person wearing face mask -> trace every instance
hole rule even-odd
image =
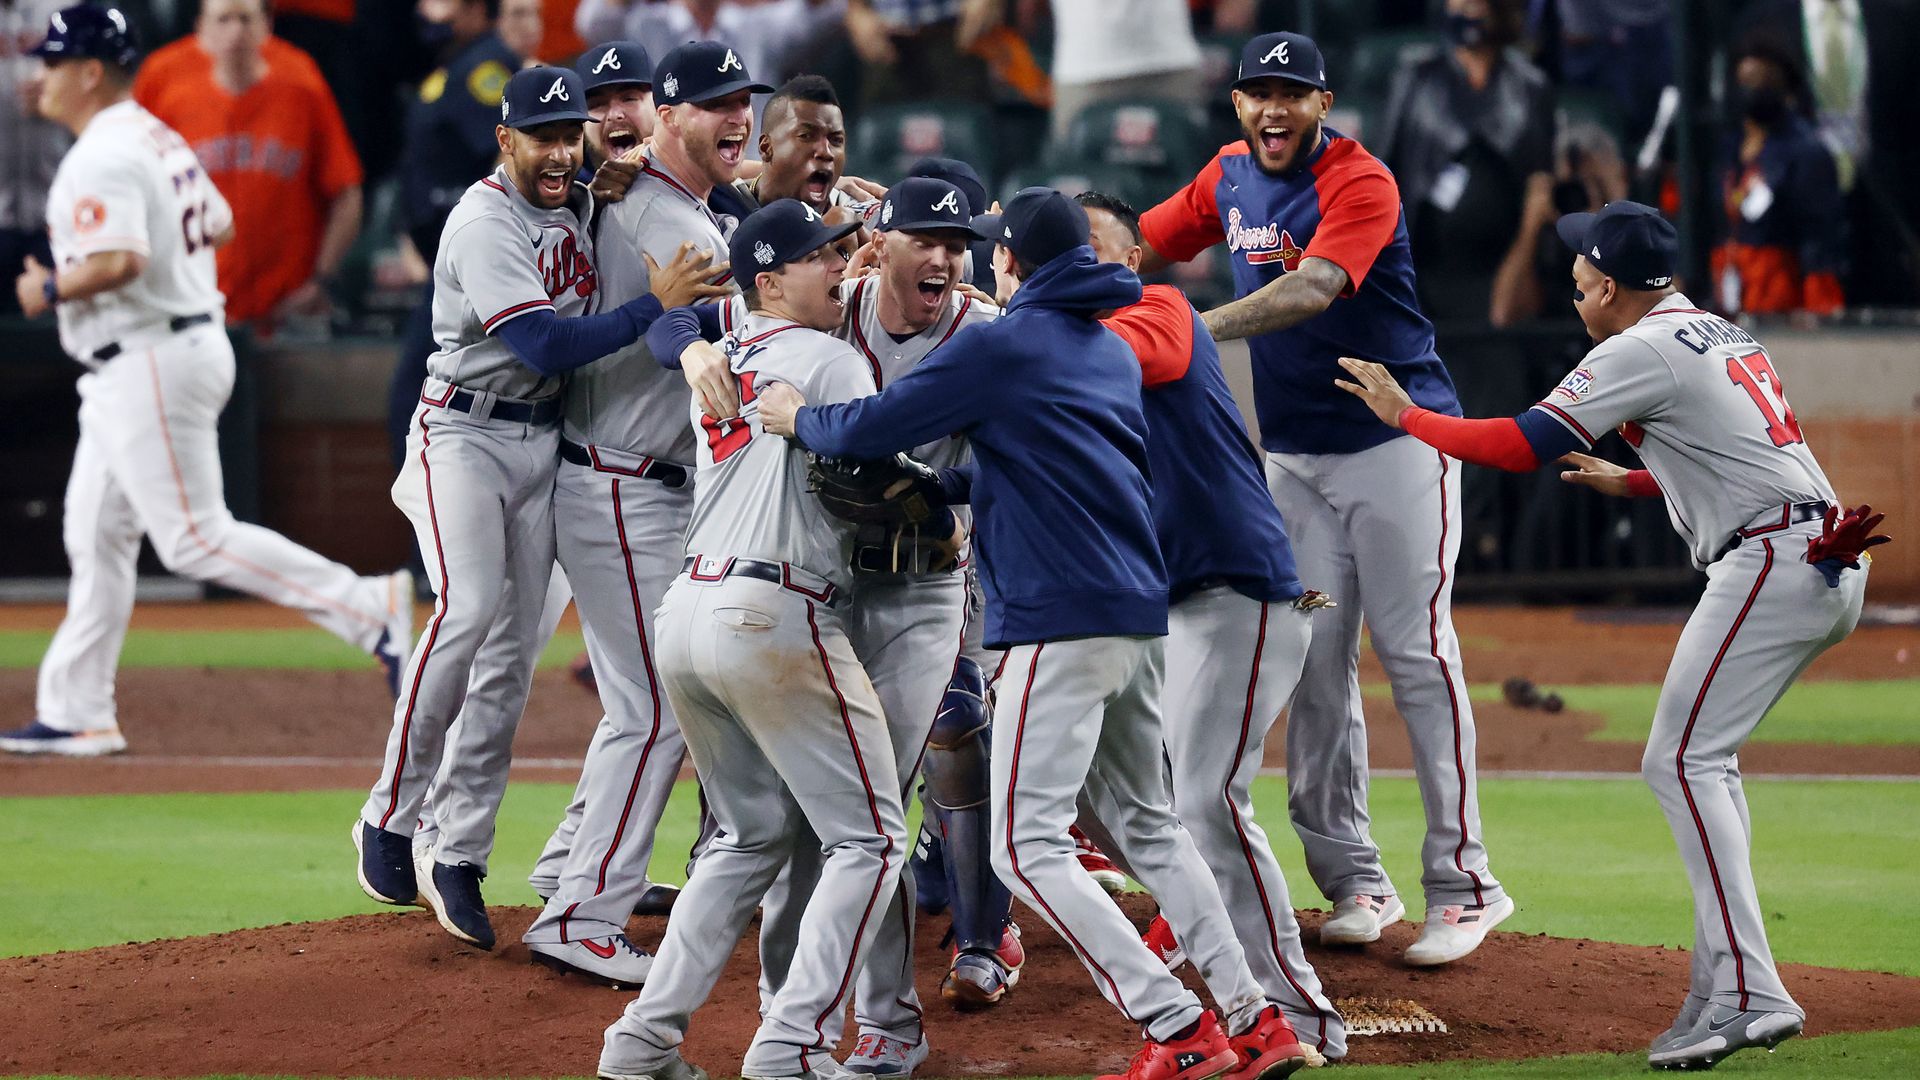
[[[1834,159],[1806,114],[1807,95],[1803,73],[1790,52],[1761,37],[1746,42],[1735,56],[1732,102],[1738,113],[1722,179],[1724,236],[1712,256],[1717,305],[1728,313],[1831,315],[1846,304],[1839,276],[1845,271],[1848,226]]]
[[[1530,213],[1551,212],[1555,104],[1545,75],[1518,51],[1524,6],[1515,0],[1447,0],[1444,11],[1445,46],[1402,68],[1392,85],[1376,150],[1400,183],[1419,272],[1419,293],[1423,310],[1433,319],[1485,320],[1503,326],[1535,314],[1541,301],[1532,271],[1533,233],[1523,227]]]

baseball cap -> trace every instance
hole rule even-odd
[[[958,159],[945,157],[924,157],[913,163],[906,172],[907,177],[929,177],[945,181],[958,188],[966,199],[970,214],[984,213],[989,202],[986,187],[979,175],[967,162]]]
[[[76,4],[57,10],[51,15],[46,36],[30,53],[47,61],[66,59],[98,59],[123,68],[132,68],[139,57],[136,36],[124,14],[116,8]]]
[[[653,83],[656,104],[701,103],[729,95],[744,89],[759,93],[771,93],[775,88],[753,80],[735,50],[718,41],[695,41],[681,45],[668,53],[655,68]]]
[[[955,184],[929,177],[908,177],[889,189],[882,199],[877,224],[879,231],[915,231],[939,229],[959,230],[982,239],[991,239],[975,226],[965,194]]]
[[[1074,201],[1055,189],[1037,186],[1020,189],[1005,205],[1001,213],[975,216],[974,223],[977,231],[1011,250],[1016,257],[1039,266],[1080,246],[1090,244],[1090,226],[1084,210]]]
[[[744,283],[751,283],[758,272],[776,269],[846,236],[859,228],[858,220],[835,225],[828,225],[817,211],[795,199],[778,199],[752,213],[738,225],[729,243],[729,258],[735,276]]]
[[[1678,247],[1677,230],[1653,207],[1624,199],[1606,204],[1600,211],[1568,214],[1559,219],[1555,228],[1563,242],[1604,274],[1630,289],[1649,290],[1665,288],[1672,282]]]
[[[597,44],[581,54],[573,68],[583,81],[585,90],[590,91],[606,86],[625,85],[651,86],[653,75],[653,64],[642,44],[629,40],[614,40]]]
[[[1290,32],[1275,32],[1255,36],[1243,48],[1234,87],[1259,78],[1276,77],[1303,83],[1320,90],[1327,89],[1324,59],[1315,41],[1306,35]]]
[[[502,98],[501,123],[509,127],[522,130],[546,123],[562,121],[592,121],[585,109],[586,93],[580,76],[570,69],[551,66],[539,66],[519,71],[510,78]]]

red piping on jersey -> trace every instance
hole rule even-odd
[[[1277,967],[1293,990],[1310,1008],[1320,1023],[1316,1049],[1324,1051],[1327,1041],[1328,1015],[1295,979],[1283,954],[1273,907],[1256,861],[1255,850],[1247,834],[1247,823],[1235,798],[1234,777],[1248,749],[1267,629],[1270,604],[1263,601],[1260,605],[1260,615],[1248,678],[1246,698],[1236,750],[1222,783],[1221,798],[1234,829],[1258,895]]]
[[[855,342],[867,358],[876,388],[880,388],[882,384],[882,369],[878,358],[871,348],[860,325],[860,310],[865,296],[867,283],[873,278],[867,278],[856,283],[852,302],[848,316],[848,325],[852,331]]]
[[[423,471],[430,525],[434,538],[436,559],[440,573],[440,586],[436,593],[435,612],[424,642],[419,649],[407,702],[401,721],[402,730],[393,774],[389,782],[391,788],[389,805],[376,826],[384,830],[397,809],[401,776],[407,762],[412,722],[417,704],[420,684],[448,609],[447,599],[449,580],[434,500],[427,450],[430,440],[427,412],[423,410],[418,417],[422,438],[419,458]]]
[[[742,346],[756,344],[780,332],[793,329],[806,329],[801,324],[789,322],[773,328],[753,337],[743,339],[738,343]]]
[[[1739,1008],[1746,1010],[1749,1004],[1749,992],[1744,979],[1744,960],[1735,934],[1731,915],[1706,828],[1688,783],[1685,756],[1690,738],[1718,669],[1742,626],[1771,570],[1774,554],[1771,540],[1763,539],[1764,561],[1750,594],[1734,621],[1706,674],[1691,710],[1674,758],[1677,776],[1701,843],[1715,891],[1729,945],[1735,960],[1736,982],[1740,996]]]
[[[1027,682],[1022,694],[1014,739],[1006,798],[1006,841],[1010,866],[1015,876],[1033,897],[1033,903],[1043,910],[1045,916],[1062,934],[1087,967],[1105,981],[1112,994],[1112,999],[1130,1021],[1137,1023],[1115,980],[1082,944],[1067,923],[1061,919],[1020,866],[1019,849],[1014,836],[1014,824],[1018,817],[1015,806],[1015,796],[1018,786],[1019,765],[1030,698],[1037,675],[1038,661],[1046,643],[1034,644]],[[1002,662],[1011,655],[1012,650],[1007,650]]]
[[[508,194],[506,188],[489,177],[483,177],[480,182],[485,185],[503,194]]]
[[[1701,309],[1662,309],[1649,312],[1646,317],[1651,317],[1660,315],[1680,313],[1695,314],[1714,314]]]
[[[961,305],[953,315],[953,321],[947,331],[935,345],[936,349],[953,336],[961,326],[973,302],[972,297],[963,295]]]
[[[874,831],[886,840],[880,855],[880,869],[854,934],[842,980],[834,995],[816,1018],[814,1025],[816,1044],[824,1041],[823,1025],[826,1018],[840,1010],[848,989],[860,967],[859,942],[880,898],[894,847],[893,838],[887,834],[879,814],[873,786],[850,716],[846,700],[838,685],[816,621],[814,603],[807,602],[807,615],[810,631],[829,686],[835,697],[843,725],[868,803]]]
[[[1585,441],[1590,449],[1596,441],[1595,438],[1570,414],[1561,408],[1545,401],[1540,401],[1535,406],[1546,410],[1570,427],[1573,431]]]
[[[533,309],[542,308],[554,311],[554,306],[550,299],[543,299],[523,302],[512,306],[497,313],[483,323],[483,333],[490,333],[496,325],[514,316]]]
[[[1445,455],[1436,453],[1441,469],[1439,485],[1441,514],[1441,530],[1436,560],[1441,575],[1429,603],[1430,650],[1447,690],[1452,721],[1454,755],[1459,792],[1457,814],[1460,837],[1454,852],[1455,867],[1471,880],[1476,906],[1484,906],[1483,885],[1477,874],[1464,867],[1463,852],[1468,837],[1466,807],[1467,795],[1467,777],[1463,758],[1460,709],[1457,691],[1448,664],[1441,656],[1438,638],[1438,600],[1447,587],[1447,572],[1446,541],[1450,525],[1447,509],[1447,461]]]

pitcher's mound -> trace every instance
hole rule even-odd
[[[8,1016],[0,1073],[83,1073],[128,1076],[193,1076],[226,1073],[431,1077],[592,1075],[605,1029],[633,996],[533,966],[518,938],[535,913],[531,908],[495,908],[492,914],[503,945],[490,955],[456,943],[424,912],[384,914],[0,961],[0,1015]],[[1594,1051],[1637,1051],[1668,1024],[1686,989],[1686,952],[1496,932],[1476,955],[1442,969],[1413,970],[1397,961],[1418,928],[1406,922],[1365,950],[1309,950],[1332,997],[1418,1007],[1439,1022],[1351,1039],[1350,1062],[1517,1058]],[[961,1016],[938,999],[945,919],[923,919],[918,943],[919,987],[933,1050],[923,1077],[1072,1075],[1120,1071],[1138,1045],[1139,1034],[1096,994],[1087,973],[1043,922],[1020,909],[1028,960],[1018,987],[996,1011]],[[1811,1010],[1808,1035],[1920,1025],[1920,979],[1788,965],[1786,983]],[[757,967],[751,930],[689,1032],[685,1055],[718,1076],[735,1074],[758,1019]],[[636,919],[632,935],[645,948],[658,944],[664,922]],[[1152,913],[1149,899],[1128,894],[1122,906],[1141,925]],[[1305,912],[1309,941],[1322,913]]]

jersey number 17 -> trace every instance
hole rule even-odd
[[[1727,360],[1727,372],[1732,381],[1742,387],[1752,399],[1767,421],[1767,432],[1775,447],[1781,447],[1804,443],[1804,436],[1791,408],[1785,399],[1783,384],[1763,350]]]

